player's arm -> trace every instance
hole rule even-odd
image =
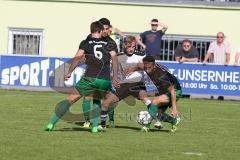
[[[175,118],[177,115],[176,99],[176,93],[173,85],[171,85],[168,89],[171,95],[172,110],[172,113]]]
[[[118,77],[117,73],[118,75],[118,62],[117,53],[114,51],[110,51],[110,53],[112,61],[112,69],[113,73],[112,82],[114,86],[114,87],[119,88],[120,87],[117,77]]]
[[[137,35],[136,38],[137,44],[138,44],[145,50],[146,49],[146,45],[143,43],[140,35]]]
[[[139,61],[137,65],[133,67],[129,67],[124,70],[124,74],[127,75],[129,75],[136,71],[139,71],[144,70],[144,65],[142,61],[140,63]]]
[[[71,76],[71,75],[74,70],[78,65],[80,61],[84,58],[84,50],[80,49],[79,49],[73,59],[70,65],[70,67],[66,75],[65,76],[65,80],[68,80]]]

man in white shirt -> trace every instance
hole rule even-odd
[[[206,64],[208,63],[208,60],[211,55],[213,55],[213,63],[221,65],[229,65],[230,59],[230,46],[228,42],[224,40],[225,38],[224,33],[222,32],[218,32],[217,35],[217,40],[212,42],[210,45],[204,60],[203,63]]]
[[[127,68],[134,67],[138,66],[139,63],[142,63],[142,58],[143,60],[144,56],[139,55],[135,52],[136,44],[136,38],[133,36],[127,36],[124,41],[124,54],[118,56],[119,67],[118,78],[120,81],[120,86],[119,88],[115,88],[115,90],[106,95],[105,99],[102,103],[101,120],[101,124],[98,129],[105,129],[106,127],[107,110],[103,110],[104,108],[106,109],[116,103],[123,99],[124,99],[131,95],[137,98],[141,99],[141,93],[145,94],[147,92],[142,92],[142,90],[146,90],[145,85],[143,81],[143,76],[144,72],[142,71],[135,71],[130,74],[125,74],[124,72]],[[150,101],[149,104],[151,103]]]

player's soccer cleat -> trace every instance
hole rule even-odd
[[[98,127],[93,127],[91,131],[93,133],[98,133]]]
[[[49,123],[45,129],[45,131],[52,131],[54,127],[55,126],[51,123]]]
[[[145,126],[143,126],[140,131],[143,132],[147,132],[145,133],[149,132],[149,128]]]
[[[100,131],[105,132],[106,130],[106,126],[98,125],[97,129]]]
[[[160,129],[164,128],[163,127],[162,123],[160,121],[156,121],[154,124],[154,127]]]
[[[180,117],[176,117],[178,118],[175,118],[175,120],[172,124],[172,127],[171,132],[175,132],[177,130],[177,126],[180,122],[181,121]]]
[[[87,121],[88,122],[84,122],[83,127],[84,128],[90,128],[91,124],[91,123]]]
[[[114,121],[109,121],[109,128],[115,128],[115,126]]]

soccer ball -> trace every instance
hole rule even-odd
[[[142,125],[144,125],[149,124],[152,120],[152,118],[148,111],[140,111],[137,116],[137,122]]]

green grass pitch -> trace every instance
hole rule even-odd
[[[89,130],[85,130],[78,124],[61,121],[57,125],[55,129],[58,130],[50,133],[43,130],[53,113],[55,104],[67,96],[59,93],[43,92],[12,91],[0,90],[0,159],[3,160],[119,160],[130,160],[155,160],[159,159],[162,160],[166,159],[173,160],[196,160],[200,159],[205,160],[207,159],[212,160],[238,160],[240,155],[240,103],[236,101],[195,100],[191,99],[181,99],[178,103],[183,119],[176,133],[169,133],[170,125],[164,122],[164,130],[153,129],[148,133],[140,133],[139,130],[141,126],[135,122],[135,117],[137,112],[145,109],[141,102],[137,102],[137,106],[127,106],[125,102],[121,102],[116,110],[116,116],[115,116],[117,128],[109,129],[104,133],[100,133],[95,135],[90,133]],[[82,111],[81,101],[73,106],[72,112],[76,113]],[[123,116],[127,113],[127,118]]]

